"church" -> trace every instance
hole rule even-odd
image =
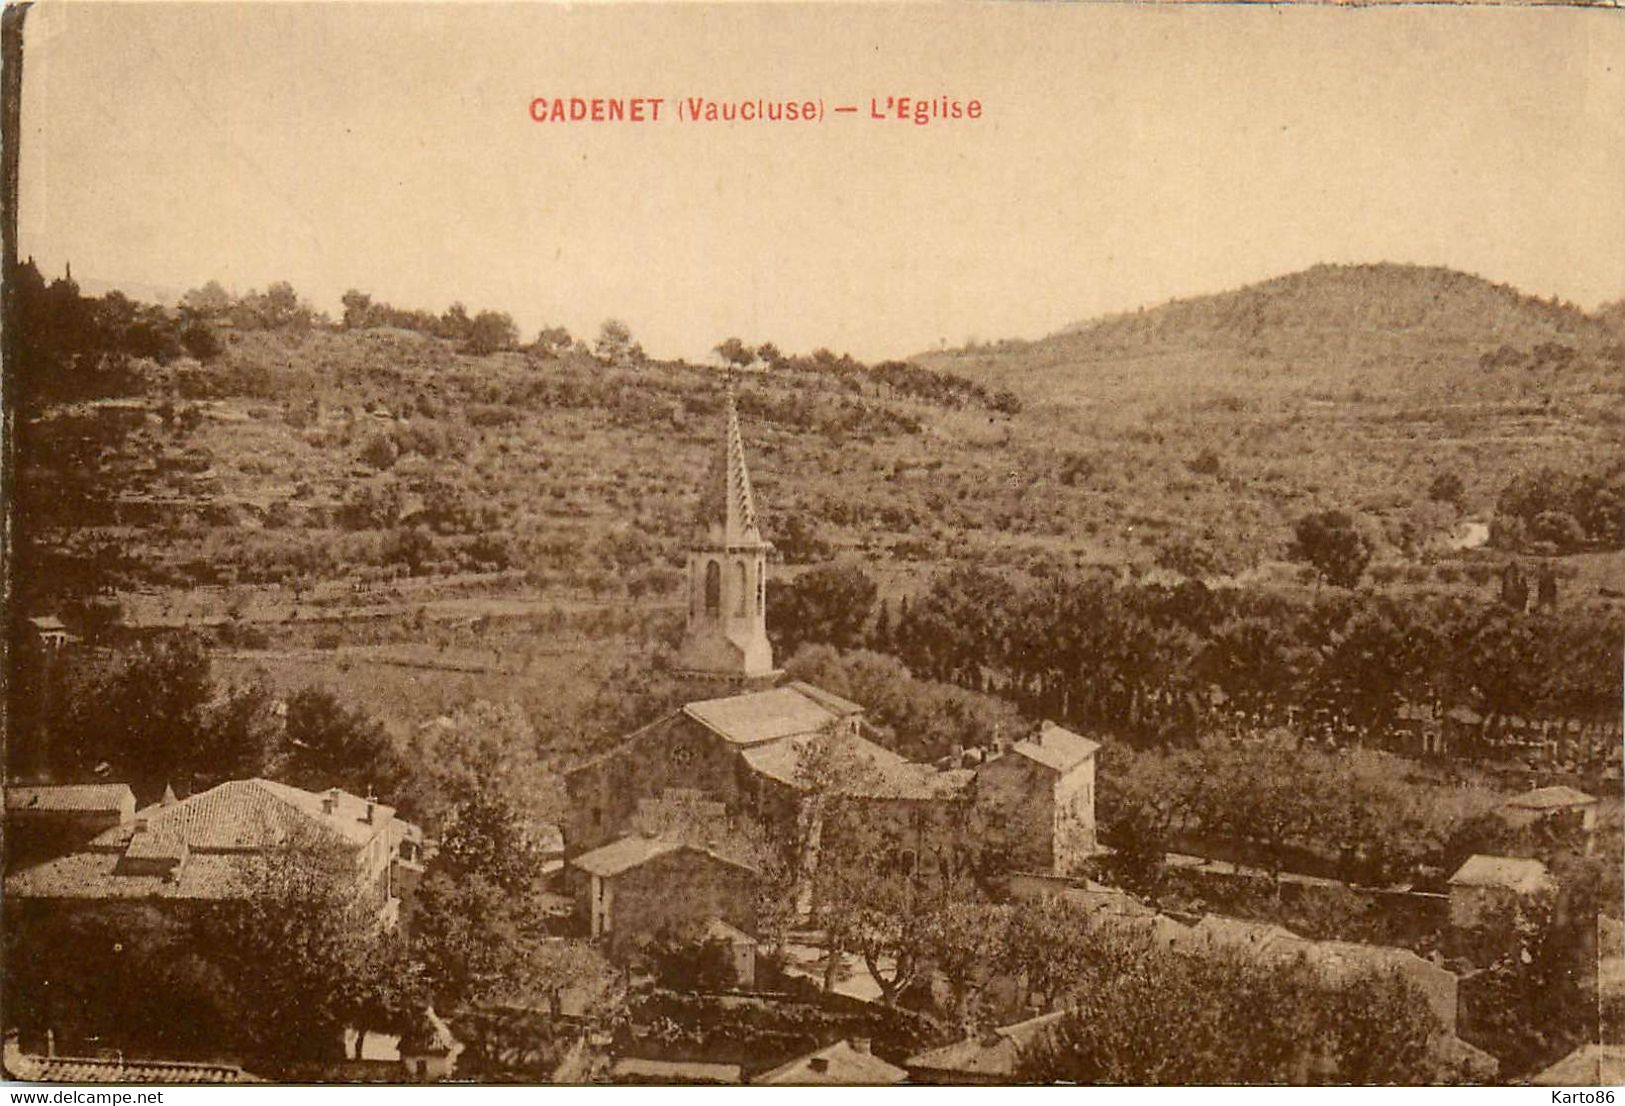
[[[818,742],[835,738],[856,768],[836,786],[866,823],[884,825],[899,862],[925,875],[962,861],[969,849],[997,849],[1000,870],[1070,875],[1097,850],[1094,805],[1097,743],[1047,722],[1012,742],[990,734],[988,753],[980,763],[943,766],[913,762],[876,742],[862,706],[802,681],[787,681],[776,667],[766,628],[766,578],[772,545],[763,536],[748,471],[738,412],[730,386],[721,441],[703,485],[686,574],[686,628],[674,662],[682,674],[716,684],[717,695],[684,704],[626,736],[618,746],[568,772],[569,819],[565,830],[567,856],[584,871],[598,864],[594,856],[644,832],[639,813],[673,798],[699,802],[734,819],[745,815],[769,826],[791,826],[810,785],[809,767]]]

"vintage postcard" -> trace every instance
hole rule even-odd
[[[1605,7],[1103,5],[87,3],[5,8],[5,526],[4,1077],[18,1083],[476,1085],[1550,1085],[1565,1103],[1625,1079],[1621,701],[1625,608],[1625,14]]]

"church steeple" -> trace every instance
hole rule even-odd
[[[745,456],[732,378],[727,387],[722,438],[703,483],[698,508],[695,542],[688,556],[688,605],[686,629],[677,657],[678,667],[689,672],[739,680],[755,680],[774,676],[772,651],[765,632],[766,562],[772,547],[762,536]]]
[[[700,539],[705,542],[730,547],[762,544],[754,497],[745,458],[734,389],[730,378],[725,403],[725,424],[722,448],[714,455],[699,505]]]

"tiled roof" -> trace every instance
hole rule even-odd
[[[906,799],[936,799],[952,797],[961,793],[974,777],[972,769],[939,770],[930,765],[916,763],[863,737],[852,736],[844,738],[857,763],[855,778],[842,788],[843,793],[866,798]],[[801,787],[800,765],[803,753],[815,735],[800,736],[747,748],[740,755],[753,771],[791,787]]]
[[[1011,751],[1058,772],[1064,773],[1073,769],[1101,748],[1097,742],[1045,721],[1033,739],[1014,743]]]
[[[1550,882],[1546,867],[1539,860],[1478,854],[1469,858],[1448,881],[1451,886],[1492,887],[1510,889],[1526,894],[1538,891]]]
[[[711,940],[719,940],[732,945],[748,944],[752,945],[756,943],[755,939],[719,918],[712,918],[705,926],[705,936]]]
[[[703,1083],[732,1085],[742,1083],[742,1068],[736,1064],[695,1061],[670,1061],[624,1057],[614,1061],[611,1071],[612,1078],[630,1081],[647,1081],[659,1084]]]
[[[603,877],[616,875],[641,865],[654,858],[674,852],[683,847],[679,842],[665,838],[629,835],[576,857],[569,863],[585,872]]]
[[[815,733],[850,712],[834,709],[826,700],[833,698],[826,693],[810,694],[795,684],[756,692],[689,703],[683,708],[684,712],[734,744],[751,746],[787,737]]]
[[[1342,981],[1368,974],[1397,970],[1411,975],[1420,970],[1446,975],[1450,973],[1406,948],[1330,940],[1300,940],[1306,959],[1334,981]]]
[[[794,680],[783,685],[817,701],[833,712],[844,717],[864,713],[864,707],[852,701],[804,681]]]
[[[861,1086],[894,1085],[906,1080],[908,1072],[865,1051],[860,1051],[844,1040],[804,1056],[796,1058],[753,1078],[751,1082],[756,1085],[814,1085]]]
[[[1597,804],[1597,798],[1573,788],[1565,786],[1550,786],[1529,791],[1506,801],[1504,807],[1535,810],[1546,810]]]
[[[1530,1082],[1540,1086],[1617,1086],[1625,1082],[1625,1045],[1609,1044],[1585,1044],[1534,1077]]]
[[[1188,932],[1188,936],[1177,943],[1182,948],[1206,947],[1235,949],[1247,952],[1276,951],[1275,946],[1283,942],[1301,942],[1300,937],[1281,926],[1210,914],[1202,917]]]
[[[1019,1050],[1013,1042],[1003,1037],[996,1036],[989,1038],[970,1037],[938,1048],[925,1051],[905,1059],[906,1068],[914,1070],[951,1073],[988,1079],[1001,1079],[1013,1076],[1019,1057]]]
[[[6,811],[97,812],[118,813],[128,804],[133,809],[134,795],[126,784],[89,784],[85,785],[7,785],[4,791],[4,803]]]
[[[355,846],[367,844],[394,810],[385,804],[374,804],[373,822],[366,822],[367,800],[338,790],[333,814],[323,812],[324,796],[269,780],[253,779],[227,782],[171,805],[155,804],[138,812],[136,822],[145,819],[150,833],[157,837],[167,837],[186,842],[193,850],[255,850],[287,843],[301,828],[314,826]],[[95,839],[92,847],[121,847],[134,834],[134,822],[109,829]]]
[[[112,851],[71,853],[12,873],[4,881],[5,894],[12,897],[76,900],[88,899],[161,898],[211,900],[246,896],[258,884],[257,857],[249,853],[192,853],[183,864],[167,874],[132,872],[121,869],[122,854]]]
[[[166,1061],[59,1057],[47,1057],[25,1054],[13,1054],[8,1051],[6,1059],[7,1074],[22,1081],[40,1083],[93,1084],[126,1083],[156,1085],[179,1085],[259,1083],[264,1081],[233,1065]]]
[[[908,1068],[950,1073],[987,1079],[1010,1077],[1015,1073],[1021,1051],[1030,1047],[1052,1026],[1063,1019],[1070,1011],[1060,1010],[994,1029],[990,1034],[969,1038],[910,1057],[905,1062]]]
[[[664,838],[632,834],[576,857],[569,863],[595,876],[610,877],[625,872],[657,858],[680,851],[688,851],[707,856],[718,862],[749,870],[749,866],[713,851]]]

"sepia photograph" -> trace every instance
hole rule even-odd
[[[686,1087],[1531,1087],[1578,1104],[1625,1079],[1625,15],[1616,6],[1146,3],[41,3],[3,8],[4,799],[0,955],[3,1079],[13,1087],[427,1086]]]

